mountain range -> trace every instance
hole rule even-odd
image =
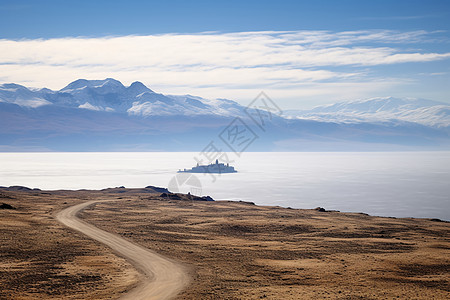
[[[127,87],[115,79],[110,78],[103,80],[76,80],[60,90],[34,89],[13,83],[0,85],[0,151],[202,151],[212,142],[223,151],[365,151],[412,150],[450,150],[450,104],[422,99],[385,97],[343,102],[318,107],[308,110],[292,110],[274,113],[243,106],[234,101],[225,99],[209,99],[188,95],[166,95],[155,92],[140,82],[135,82]],[[229,129],[240,123],[240,128],[248,131],[247,137],[251,143],[240,143],[239,150],[231,144]]]
[[[450,127],[450,105],[440,102],[422,99],[408,98],[379,97],[375,98],[344,102],[321,106],[316,107],[310,110],[294,110],[286,111],[286,115],[300,119],[305,119],[316,120],[326,122],[351,123],[370,122],[379,122],[402,121],[420,124],[433,127]]]

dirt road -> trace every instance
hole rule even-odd
[[[140,271],[144,274],[144,279],[141,284],[122,297],[122,299],[172,299],[189,283],[189,277],[183,266],[150,250],[136,244],[130,242],[115,234],[109,233],[81,220],[76,216],[78,212],[95,203],[100,201],[90,201],[64,209],[56,215],[56,219],[65,225],[82,233],[106,245],[128,260]]]

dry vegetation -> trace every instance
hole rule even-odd
[[[53,211],[90,199],[117,200],[94,204],[80,215],[86,221],[190,266],[193,281],[187,290],[179,295],[179,299],[359,299],[450,299],[450,223],[436,220],[383,218],[357,214],[256,206],[248,203],[221,201],[211,202],[189,200],[187,196],[181,196],[181,200],[163,198],[149,190],[110,189],[105,191],[53,192],[32,191],[16,192],[3,190],[0,200],[13,206],[18,210],[0,210],[0,228],[2,232],[0,275],[0,298],[66,298],[70,296],[82,299],[115,297],[135,284],[138,276],[128,263],[116,257],[106,248],[58,224],[52,217]]]
[[[54,212],[64,207],[73,205],[91,197],[90,193],[82,192],[48,192],[35,191],[13,192],[0,190],[0,201],[12,205],[15,209],[0,209],[0,299],[105,299],[116,298],[136,284],[139,279],[139,275],[129,263],[113,254],[109,249],[58,223],[52,216]]]

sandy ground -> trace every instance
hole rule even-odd
[[[58,298],[99,299],[116,298],[135,287],[142,278],[131,265],[108,248],[61,225],[53,218],[54,212],[78,203],[94,200],[118,200],[94,204],[80,214],[81,219],[106,231],[111,232],[188,266],[192,280],[189,286],[178,295],[180,299],[450,299],[450,223],[436,220],[383,218],[357,214],[256,206],[248,203],[222,201],[208,202],[193,201],[182,195],[181,200],[162,198],[148,190],[113,189],[104,191],[52,192],[33,191],[19,192],[0,190],[0,201],[15,206],[17,210],[0,210],[1,247],[0,282],[0,298],[13,299]]]

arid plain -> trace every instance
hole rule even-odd
[[[153,189],[130,189],[120,188],[97,191],[44,191],[19,188],[1,188],[0,201],[13,207],[0,210],[0,299],[114,299],[126,294],[139,284],[144,277],[132,264],[106,246],[64,226],[55,219],[55,215],[63,209],[86,201],[99,200],[78,215],[86,222],[158,253],[184,266],[192,280],[176,299],[427,299],[450,299],[450,223],[438,220],[374,217],[359,213],[347,213],[259,206],[244,202],[216,201],[198,201],[187,195],[165,195]]]

